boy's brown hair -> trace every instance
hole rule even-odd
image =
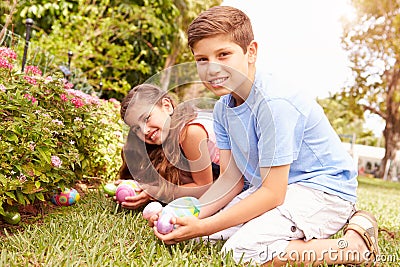
[[[188,46],[192,49],[195,44],[202,39],[218,35],[225,35],[230,36],[231,40],[242,48],[245,54],[248,46],[254,38],[252,27],[249,17],[245,13],[238,9],[228,6],[215,6],[203,12],[195,19],[191,23],[188,28]]]

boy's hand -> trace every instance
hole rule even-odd
[[[179,242],[206,235],[204,231],[205,227],[201,225],[203,225],[203,220],[197,218],[193,216],[189,216],[185,217],[181,217],[175,218],[175,217],[171,219],[171,222],[179,226],[170,233],[164,235],[158,232],[156,225],[156,220],[154,223],[153,229],[156,236],[166,244],[170,245],[175,244]]]
[[[160,213],[153,215],[149,218],[148,222],[150,227],[152,227],[156,226],[157,221],[161,214],[161,211]]]

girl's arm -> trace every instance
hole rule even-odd
[[[181,147],[186,157],[189,162],[190,170],[192,176],[193,182],[180,186],[187,187],[194,187],[208,185],[212,184],[213,180],[213,176],[210,156],[207,144],[208,140],[208,135],[204,128],[199,125],[195,124],[191,124],[186,126],[185,133],[182,139],[181,143]]]

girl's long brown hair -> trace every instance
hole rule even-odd
[[[131,110],[134,111],[135,104],[140,103],[152,106],[161,104],[162,99],[169,98],[175,110],[171,116],[170,131],[168,137],[162,145],[150,145],[139,139],[135,133],[130,129],[127,140],[122,153],[123,163],[119,171],[119,179],[130,179],[134,178],[144,183],[153,184],[160,176],[167,181],[173,184],[178,185],[182,184],[180,178],[182,175],[190,177],[188,162],[181,151],[179,143],[181,132],[189,121],[193,120],[197,115],[193,106],[187,103],[176,106],[174,102],[168,94],[157,86],[150,84],[142,84],[133,88],[123,100],[121,104],[121,108],[120,112],[121,118],[125,120],[126,113]]]

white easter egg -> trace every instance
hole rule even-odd
[[[149,202],[151,203],[147,204],[145,208],[144,208],[142,213],[144,218],[148,220],[149,218],[155,214],[160,213],[163,208],[161,204],[162,203],[156,202]]]

